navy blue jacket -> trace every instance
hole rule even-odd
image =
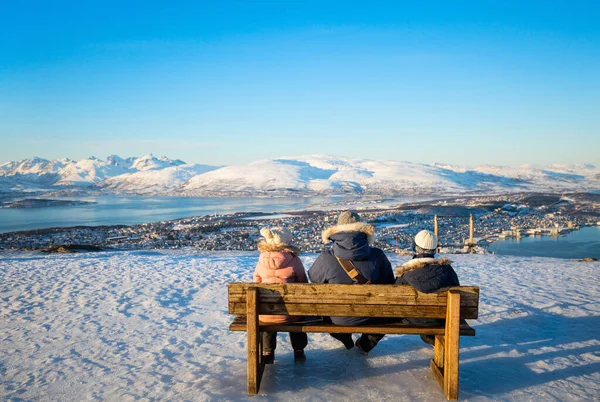
[[[451,261],[445,258],[439,259],[435,259],[431,257],[420,258],[416,255],[414,258],[401,266],[398,266],[395,271],[397,278],[395,283],[399,285],[409,285],[421,292],[426,293],[430,293],[445,287],[460,286],[458,277],[451,265]],[[405,323],[422,325],[427,324],[433,324],[444,325],[445,319],[408,318],[403,320]]]
[[[400,285],[406,284],[411,286],[417,290],[424,293],[431,293],[441,288],[453,286],[460,286],[457,274],[452,267],[450,260],[445,258],[441,259],[427,258],[415,258],[396,268],[396,275],[398,276],[395,283]]]
[[[322,252],[309,270],[308,275],[312,283],[352,284],[357,282],[352,280],[338,262],[336,256],[342,259],[352,261],[360,273],[374,284],[394,284],[394,276],[391,264],[381,249],[369,246],[367,233],[356,231],[337,232],[327,237],[334,242],[332,248],[327,248]],[[370,318],[358,317],[331,317],[332,323],[343,325],[363,325],[371,322]]]

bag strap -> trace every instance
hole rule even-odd
[[[336,256],[335,256],[338,261],[344,270],[352,280],[356,280],[360,284],[369,284],[372,282],[366,279],[358,270],[352,261],[348,260],[343,260]]]

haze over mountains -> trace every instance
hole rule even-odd
[[[20,192],[52,192],[77,189],[81,192],[97,192],[112,194],[211,196],[282,195],[323,195],[332,194],[387,195],[490,193],[533,191],[587,191],[600,189],[600,170],[592,165],[562,165],[505,167],[484,165],[473,168],[436,164],[358,159],[320,155],[292,157],[256,161],[248,164],[224,167],[194,164],[148,154],[141,157],[122,158],[113,154],[104,161],[93,157],[77,161],[67,159],[49,160],[34,158],[0,164],[0,191],[5,193]]]

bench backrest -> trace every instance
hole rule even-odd
[[[479,287],[463,286],[449,288],[433,293],[422,293],[409,286],[403,285],[360,285],[322,284],[296,284],[228,283],[229,314],[245,315],[247,311],[247,292],[249,288],[257,288],[258,313],[264,315],[327,316],[388,317],[419,318],[446,318],[447,295],[449,290],[460,295],[460,319],[476,319],[478,315]]]

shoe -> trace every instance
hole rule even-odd
[[[263,363],[266,364],[273,364],[274,362],[274,354],[272,353],[265,353],[267,354],[263,354]]]
[[[359,353],[365,356],[367,356],[369,352],[364,350],[361,346],[360,342],[360,338],[356,340],[355,345]]]
[[[433,335],[420,335],[421,340],[426,343],[430,345],[435,345],[435,336]]]
[[[306,361],[306,356],[303,350],[296,350],[298,351],[294,351],[294,362],[297,363],[301,363]]]
[[[351,337],[342,341],[346,349],[348,350],[352,349],[355,345]]]

